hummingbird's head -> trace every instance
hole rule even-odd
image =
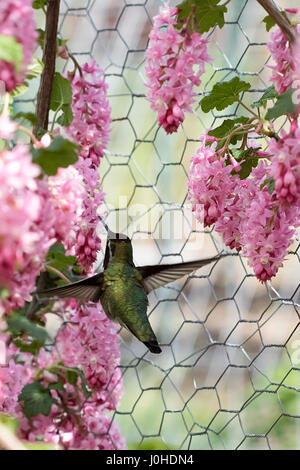
[[[120,261],[131,263],[133,262],[132,244],[130,239],[125,235],[121,233],[116,233],[109,231],[108,234],[106,251],[106,255],[105,257],[107,262],[114,258]]]
[[[115,258],[116,260],[125,261],[123,262],[133,263],[132,245],[130,238],[125,235],[126,234],[112,232],[107,225],[100,216],[98,216],[102,224],[105,228],[107,232],[107,242],[104,260],[104,268],[105,270],[111,259]]]

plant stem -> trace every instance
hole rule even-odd
[[[58,270],[52,266],[48,265],[45,266],[45,267],[47,271],[53,272],[54,273],[61,278],[61,279],[70,284],[71,282],[65,275]]]
[[[68,54],[70,58],[73,62],[75,67],[74,72],[75,73],[77,69],[79,73],[81,78],[83,77],[82,70],[78,62],[75,58],[74,55],[68,52]]]
[[[254,112],[246,105],[240,100],[238,101],[241,106],[242,106],[251,114],[256,118],[258,119],[260,117]]]
[[[260,5],[266,10],[269,15],[275,22],[280,28],[286,37],[289,42],[292,43],[295,41],[296,37],[295,31],[293,27],[290,23],[287,18],[283,16],[281,12],[273,2],[272,0],[257,0]]]
[[[43,56],[44,69],[41,78],[41,80],[37,98],[37,107],[36,111],[37,123],[34,129],[34,133],[36,136],[40,129],[48,130],[49,112],[53,79],[55,71],[55,67],[57,47],[57,36],[60,0],[48,0],[47,4],[45,38]]]
[[[35,136],[34,136],[30,130],[23,126],[19,124],[18,127],[19,130],[23,132],[30,137],[31,140],[34,144],[39,145],[39,143],[38,138],[37,140]]]
[[[224,155],[226,153],[227,149],[232,137],[236,134],[237,134],[241,131],[242,131],[246,130],[248,135],[248,133],[251,129],[253,126],[253,124],[247,123],[249,124],[242,125],[232,131],[227,137],[224,145],[222,148],[221,156],[222,155]]]
[[[60,110],[61,112],[62,106],[61,104],[56,110],[54,116],[53,115],[53,120],[50,131],[50,135],[53,132],[56,121],[57,116],[59,112]]]

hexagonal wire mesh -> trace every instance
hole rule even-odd
[[[241,258],[231,256],[184,279],[156,291],[149,296],[149,315],[164,352],[155,357],[130,335],[122,330],[121,361],[124,384],[124,397],[113,417],[120,425],[129,447],[137,448],[228,449],[299,448],[300,437],[299,366],[300,361],[299,302],[299,246],[295,245],[285,266],[274,281],[262,287]],[[69,39],[69,48],[80,63],[93,57],[106,71],[113,117],[111,141],[100,168],[108,213],[107,221],[113,230],[127,231],[133,239],[135,261],[137,265],[180,261],[210,256],[222,250],[222,242],[215,232],[204,230],[193,218],[187,200],[187,175],[190,157],[197,148],[199,136],[206,128],[215,123],[219,125],[224,117],[238,115],[239,107],[231,107],[230,114],[218,113],[203,115],[197,102],[176,135],[168,136],[157,125],[156,118],[145,98],[145,51],[151,26],[151,18],[157,13],[161,2],[157,0],[61,0],[60,30],[62,37]],[[224,29],[212,32],[210,50],[214,63],[208,67],[199,90],[200,95],[219,81],[232,78],[235,73],[251,82],[252,88],[244,97],[246,104],[267,86],[268,70],[264,67],[268,59],[265,43],[267,35],[261,21],[265,14],[254,0],[231,0]]]

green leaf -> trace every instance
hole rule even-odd
[[[47,255],[47,264],[57,269],[61,272],[69,273],[70,266],[76,273],[80,273],[81,269],[77,262],[77,258],[74,256],[69,256],[65,255],[65,249],[61,243],[57,243],[52,245]]]
[[[63,77],[60,73],[56,72],[54,75],[52,90],[51,96],[50,109],[55,111],[59,108],[62,108],[63,105],[72,105],[72,88],[69,80]]]
[[[177,23],[177,27],[180,28],[182,27],[182,22],[183,24],[190,14],[193,7],[195,7],[196,1],[192,0],[186,0],[176,6],[178,10]]]
[[[51,258],[47,264],[55,268],[56,269],[61,272],[67,272],[69,267],[69,266],[73,266],[76,262],[76,257],[74,263],[73,258],[75,258],[71,256],[69,257],[59,253],[58,253],[54,256],[56,257]]]
[[[67,382],[71,384],[72,385],[76,385],[78,377],[78,372],[73,370],[67,370],[66,373],[66,378]]]
[[[275,89],[274,85],[273,85],[266,89],[266,90],[258,101],[253,102],[251,106],[252,108],[257,107],[263,106],[265,109],[268,100],[274,99],[278,97],[278,94],[276,90]]]
[[[76,386],[77,382],[79,376],[81,383],[81,387],[84,397],[87,398],[91,396],[91,393],[89,389],[83,372],[81,369],[74,367],[66,367],[65,365],[66,375],[66,379],[71,385]]]
[[[46,148],[32,149],[33,161],[41,166],[45,173],[49,175],[55,175],[59,167],[65,168],[73,164],[78,160],[78,156],[76,150],[80,148],[75,144],[68,140],[60,136],[54,139],[49,147]]]
[[[62,381],[59,378],[58,382],[52,383],[49,384],[48,387],[49,390],[64,391],[65,391],[65,389]]]
[[[33,125],[34,125],[37,123],[37,119],[35,115],[35,114],[28,112],[18,112],[17,114],[13,116],[13,120],[19,119],[28,121],[29,122]]]
[[[52,397],[50,391],[43,386],[40,382],[36,381],[36,382],[31,383],[24,386],[18,398],[18,402],[23,402],[24,413],[28,419],[29,418],[36,416],[39,414],[43,414],[44,416],[48,416],[50,412],[52,404],[58,403]]]
[[[37,340],[33,340],[31,343],[27,343],[19,339],[14,339],[13,342],[20,350],[22,352],[26,352],[30,353],[34,355],[37,355],[39,351],[44,345],[44,344]]]
[[[275,186],[275,180],[272,178],[268,178],[261,184],[260,189],[263,189],[267,184],[268,186],[268,192],[270,195],[274,192]]]
[[[28,73],[26,77],[27,80],[31,80],[35,78],[38,78],[42,73],[44,68],[44,64],[39,58],[35,57],[33,60],[33,62],[28,68]]]
[[[45,31],[43,29],[39,28],[37,30],[38,34],[39,32],[39,37],[37,41],[41,48],[43,49],[44,47]]]
[[[19,336],[25,334],[32,338],[36,340],[43,345],[47,338],[47,332],[42,328],[36,325],[24,316],[18,313],[14,313],[7,317],[7,329],[12,333],[13,337]]]
[[[38,325],[43,327],[44,329],[45,323],[45,322],[42,316],[38,314],[39,310],[43,309],[45,305],[41,304],[37,305],[31,319],[31,323],[34,325]],[[31,302],[25,302],[24,307],[18,309],[15,313],[15,314],[23,317],[28,319],[28,310],[29,310],[31,306]]]
[[[268,121],[269,120],[275,119],[283,115],[285,115],[292,114],[295,110],[296,105],[294,104],[292,100],[292,96],[294,92],[294,89],[290,88],[283,93],[284,94],[279,95],[275,104],[271,109],[269,109],[265,117]]]
[[[235,149],[231,149],[231,152],[236,160],[240,163],[243,159],[244,160],[241,164],[241,170],[237,172],[233,170],[231,174],[238,174],[240,179],[244,179],[248,177],[251,173],[253,168],[256,168],[258,164],[259,159],[256,155],[259,149],[250,147],[251,148],[249,148],[245,150]]]
[[[227,11],[227,7],[224,5],[218,5],[221,0],[187,0],[176,6],[179,10],[177,22],[180,29],[194,8],[196,22],[194,25],[190,21],[189,28],[189,32],[197,31],[203,33],[209,31],[209,29],[217,25],[221,28],[224,26],[225,20],[224,15]]]
[[[41,9],[39,8],[45,9],[45,8],[47,4],[47,0],[34,0],[32,6],[35,9]]]
[[[275,188],[275,180],[272,178],[270,178],[270,180],[268,188],[268,192],[270,195],[274,192]]]
[[[0,59],[7,62],[13,63],[16,69],[19,70],[23,59],[23,48],[21,44],[17,42],[15,38],[11,36],[0,35]]]
[[[62,110],[62,115],[58,118],[57,122],[63,126],[67,126],[71,123],[73,119],[72,104],[72,88],[69,80],[65,78],[60,74],[56,72],[54,76],[51,98],[50,107],[53,111]]]
[[[237,77],[236,77],[229,81],[215,84],[210,94],[204,97],[201,102],[201,106],[202,110],[206,113],[215,108],[219,111],[224,109],[235,102],[239,101],[239,95],[240,93],[249,89],[251,85],[249,83],[242,81]]]
[[[265,23],[267,32],[269,32],[272,27],[276,25],[276,23],[272,17],[268,15],[267,16],[266,15],[262,21]]]
[[[266,30],[269,32],[271,28],[275,26],[276,24],[276,23],[271,16],[267,15],[262,21],[264,22],[266,26]],[[280,13],[289,21],[287,15],[285,11],[281,11]]]
[[[24,94],[28,91],[29,87],[28,81],[27,83],[25,80],[23,84],[16,87],[10,94],[13,98],[18,97]]]
[[[222,139],[218,144],[217,148],[220,148],[224,145],[226,137],[235,129],[239,127],[238,124],[244,124],[248,122],[249,118],[242,116],[241,117],[234,119],[225,119],[221,125],[214,129],[208,132],[208,134],[217,138]],[[235,135],[237,134],[233,135],[230,141],[231,144],[236,145],[237,141],[242,139],[243,138],[243,134]]]
[[[221,1],[219,0],[199,0],[197,3],[198,5],[196,9],[195,16],[201,33],[207,32],[211,28],[217,25],[221,28],[224,26],[225,22],[224,14],[227,12],[226,6],[217,4]]]
[[[57,120],[57,121],[60,125],[65,127],[69,125],[73,120],[73,113],[71,105],[63,105],[62,108],[62,113]]]

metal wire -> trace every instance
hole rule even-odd
[[[299,303],[299,245],[295,244],[284,267],[273,283],[259,284],[241,257],[231,257],[156,292],[149,296],[149,313],[152,324],[163,347],[162,355],[154,357],[126,332],[122,332],[122,369],[124,384],[124,397],[112,418],[118,422],[130,448],[219,449],[299,449],[300,436],[299,367],[300,362]],[[113,229],[127,230],[133,238],[137,264],[178,261],[202,257],[221,251],[223,247],[219,237],[212,231],[203,231],[193,218],[186,200],[189,159],[197,147],[199,136],[208,126],[221,124],[223,117],[241,115],[240,106],[232,106],[229,113],[202,114],[197,102],[176,136],[167,136],[158,128],[156,118],[145,98],[144,55],[152,19],[162,2],[155,0],[132,1],[128,0],[62,0],[60,30],[62,37],[70,39],[68,46],[80,63],[93,57],[105,69],[109,86],[109,96],[113,112],[112,140],[100,168],[108,212],[107,220]],[[267,35],[260,21],[265,14],[253,0],[232,0],[224,29],[212,33],[210,51],[215,60],[204,76],[199,92],[199,97],[211,88],[216,81],[231,79],[234,73],[245,77],[253,86],[244,96],[245,104],[266,88],[269,73],[265,67],[268,58],[265,45]],[[164,227],[175,229],[185,224],[185,236],[163,237]]]

